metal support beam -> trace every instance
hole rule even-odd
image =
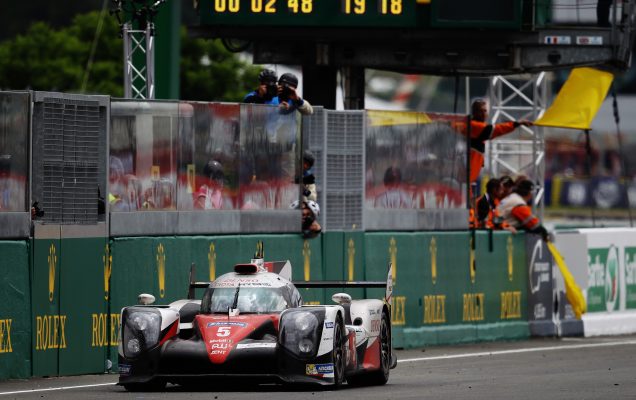
[[[344,87],[343,98],[344,96],[344,108],[350,110],[361,110],[365,108],[365,69],[358,67],[343,67],[341,70],[341,78],[343,79]]]
[[[530,127],[520,126],[517,132],[511,134],[504,139],[492,140],[488,142],[487,153],[489,172],[492,176],[512,175],[513,176],[524,175],[535,183],[534,206],[538,215],[542,218],[544,209],[545,151],[544,129],[536,126]],[[495,123],[513,120],[527,119],[533,121],[539,118],[546,110],[548,97],[546,79],[546,74],[543,72],[535,75],[511,77],[496,76],[491,78],[489,92],[491,115],[491,122]]]
[[[124,44],[124,95],[126,98],[145,99],[153,99],[155,95],[154,66],[154,24],[148,23],[145,30],[138,30],[132,29],[132,23],[124,23],[122,29]]]

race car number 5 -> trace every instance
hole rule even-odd
[[[216,335],[218,337],[224,337],[229,336],[231,332],[230,327],[225,327],[221,326],[220,328],[219,326]]]

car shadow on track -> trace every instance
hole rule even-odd
[[[234,384],[207,384],[168,385],[164,390],[159,391],[165,393],[186,393],[190,392],[203,393],[215,393],[219,392],[224,393],[256,393],[295,392],[310,393],[348,390],[355,387],[345,384],[336,389],[332,386],[292,384],[252,384],[248,383]],[[121,387],[121,391],[125,392],[125,388]]]

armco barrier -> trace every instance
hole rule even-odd
[[[31,297],[29,279],[29,241],[0,241],[0,289],[0,379],[17,378],[26,378],[31,376],[31,324],[30,317]]]
[[[449,343],[472,342],[481,340],[514,339],[529,337],[526,308],[527,294],[527,271],[525,261],[524,235],[511,235],[500,231],[492,235],[493,252],[489,251],[490,246],[488,233],[480,232],[475,233],[475,250],[471,250],[472,235],[468,232],[437,233],[370,233],[365,235],[367,279],[382,279],[389,261],[393,262],[395,282],[393,300],[394,346],[399,347],[411,347]]]

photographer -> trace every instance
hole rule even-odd
[[[303,201],[309,201],[307,200],[317,201],[317,194],[315,181],[316,181],[312,168],[315,162],[315,157],[310,150],[304,150],[302,161],[303,165],[303,170],[302,179],[296,178],[295,183],[299,184],[302,180],[303,187],[302,188]]]
[[[277,76],[275,72],[268,69],[264,69],[258,74],[259,84],[257,89],[247,94],[244,98],[243,102],[246,103],[279,105],[278,96]]]
[[[303,115],[309,115],[313,114],[313,109],[310,103],[299,96],[296,91],[298,84],[298,79],[293,73],[286,73],[281,75],[278,81],[278,101],[282,112],[289,113],[293,112],[294,110],[298,110]]]
[[[322,229],[316,218],[320,215],[320,207],[315,201],[309,200],[300,202],[295,200],[290,206],[291,209],[301,209],[302,213],[302,234],[304,238],[309,239],[313,238],[319,235]]]

